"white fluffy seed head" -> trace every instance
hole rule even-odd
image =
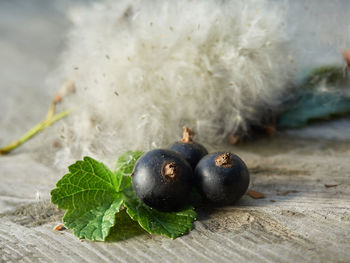
[[[114,158],[122,151],[135,149],[148,150],[152,148],[166,146],[180,137],[183,126],[193,127],[197,135],[195,139],[207,145],[221,142],[239,130],[246,131],[249,123],[259,124],[263,116],[261,109],[273,109],[277,107],[290,77],[290,71],[284,26],[285,4],[280,2],[278,4],[259,0],[218,1],[214,0],[202,1],[110,1],[98,2],[84,9],[75,10],[71,15],[74,24],[69,34],[66,51],[62,54],[62,63],[53,76],[53,83],[63,82],[66,78],[75,82],[76,93],[63,103],[74,111],[73,115],[62,123],[58,130],[64,147],[57,155],[57,160],[62,163],[63,157],[75,159],[85,155],[95,156],[103,159]]]

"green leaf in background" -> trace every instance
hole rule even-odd
[[[302,85],[304,89],[305,88],[312,88],[322,83],[322,84],[335,86],[347,80],[347,74],[346,69],[343,68],[345,67],[333,66],[325,66],[314,69],[310,72],[306,78]]]
[[[303,83],[297,88],[296,93],[293,97],[285,102],[284,107],[285,109],[279,120],[278,128],[298,128],[307,125],[309,122],[317,120],[327,120],[333,117],[350,113],[350,97],[345,93],[343,88],[349,85],[347,73],[344,68],[335,66],[330,66],[326,67],[321,67],[316,69],[311,72]]]
[[[279,124],[279,128],[296,128],[301,127],[307,125],[310,121],[317,120],[326,119],[336,115],[342,115],[350,112],[350,98],[346,97],[342,93],[334,92],[305,91],[299,95],[295,102],[293,106],[289,107],[282,115]]]
[[[138,221],[141,227],[147,231],[147,233],[164,235],[173,239],[183,235],[193,229],[193,224],[196,219],[197,215],[193,207],[189,207],[181,211],[175,212],[161,212],[151,208],[139,201],[131,187],[124,190],[125,197],[126,196],[124,205],[127,209],[127,212],[133,220]]]
[[[123,179],[122,176],[117,176],[112,172],[103,164],[89,157],[84,157],[83,161],[78,161],[69,167],[69,173],[64,176],[57,183],[56,188],[51,191],[51,202],[58,205],[59,208],[67,210],[63,219],[65,227],[73,229],[74,234],[80,238],[85,238],[89,240],[103,240],[107,237],[109,230],[115,223],[115,213],[118,212],[122,203],[122,195],[118,192]]]

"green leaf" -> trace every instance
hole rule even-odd
[[[296,90],[296,94],[284,103],[284,111],[281,116],[279,121],[278,128],[297,128],[302,127],[313,121],[320,120],[327,120],[330,118],[337,117],[345,114],[350,113],[350,97],[342,90],[348,80],[348,75],[344,69],[345,68],[334,66],[326,66],[324,67],[317,68],[310,72],[307,77]],[[327,89],[322,89],[322,87],[327,87]]]
[[[296,128],[301,127],[307,125],[310,121],[326,119],[330,118],[330,117],[343,115],[350,112],[350,98],[349,98],[338,92],[301,91],[300,90],[299,95],[294,102],[292,107],[291,105],[282,115],[279,124],[279,128]]]
[[[59,208],[67,210],[64,216],[63,221],[66,227],[73,230],[73,232],[77,237],[86,239],[103,241],[110,233],[112,227],[117,224],[120,228],[122,223],[115,220],[124,218],[115,215],[121,211],[123,203],[126,208],[126,213],[144,229],[151,234],[162,234],[172,238],[175,238],[184,234],[191,230],[197,215],[192,206],[182,211],[170,213],[160,212],[149,207],[139,201],[132,188],[131,177],[126,175],[130,175],[137,160],[143,153],[138,151],[136,152],[127,152],[118,158],[115,172],[111,171],[103,164],[89,157],[84,157],[83,161],[78,161],[69,167],[69,173],[64,176],[56,183],[56,188],[51,191],[51,199],[52,203],[57,204]],[[116,233],[114,228],[114,236],[119,238],[124,237],[126,233]],[[129,231],[126,236],[135,234]]]
[[[123,202],[121,195],[120,198],[109,204],[102,205],[95,208],[89,211],[81,216],[77,216],[74,212],[66,215],[64,220],[65,222],[65,226],[70,229],[73,229],[73,233],[79,238],[85,238],[91,240],[104,241],[109,234],[111,227],[115,226],[116,220],[116,213],[118,213]]]
[[[123,190],[131,185],[131,178],[130,176],[132,172],[136,162],[143,154],[145,152],[139,151],[127,151],[127,152],[121,155],[117,160],[115,166],[114,172],[118,178],[122,178],[122,180],[119,187],[119,191],[123,191]]]
[[[316,68],[311,71],[306,78],[302,84],[303,88],[312,88],[321,84],[322,83],[328,85],[337,85],[341,83],[342,82],[346,81],[347,77],[346,71],[343,67],[335,66],[325,66],[317,68]]]
[[[129,151],[119,157],[115,166],[115,173],[123,176],[123,180],[120,189],[124,189],[124,204],[127,209],[127,212],[132,219],[138,222],[143,229],[152,234],[162,234],[171,238],[175,238],[184,234],[191,230],[193,227],[193,223],[196,218],[196,213],[192,207],[179,212],[166,213],[155,210],[140,202],[136,196],[131,186],[131,177],[126,175],[130,175],[137,160],[142,156],[143,152],[139,151],[133,152]]]
[[[119,192],[123,180],[123,176],[118,176],[112,172],[103,164],[89,157],[84,157],[83,161],[78,161],[69,167],[69,173],[62,177],[56,185],[56,188],[51,191],[51,202],[58,205],[59,208],[67,210],[63,219],[65,227],[73,229],[74,234],[81,238],[85,238],[89,240],[103,240],[107,237],[109,230],[115,223],[115,215],[119,210],[123,201],[122,196]]]
[[[120,184],[119,190],[122,191],[126,188],[131,186],[132,182],[131,176],[122,176],[122,179],[121,186]],[[121,176],[119,173],[116,173],[117,176]]]
[[[111,230],[109,235],[106,240],[108,242],[114,242],[128,239],[133,238],[137,236],[144,235],[149,235],[138,223],[137,221],[132,220],[128,214],[126,213],[126,209],[122,209],[119,213],[116,214],[116,223]]]
[[[144,152],[140,151],[127,151],[127,152],[123,154],[117,159],[114,170],[121,173],[125,176],[132,174],[133,168],[137,160],[142,156]]]
[[[193,207],[189,207],[181,211],[177,212],[161,212],[151,208],[144,204],[139,201],[131,187],[124,190],[125,200],[124,204],[127,209],[127,212],[133,220],[138,221],[141,227],[151,234],[159,234],[164,235],[173,239],[183,235],[193,229],[193,223],[196,219],[197,215]]]

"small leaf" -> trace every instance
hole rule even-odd
[[[51,191],[51,199],[52,203],[57,204],[59,208],[67,210],[63,219],[64,224],[68,228],[73,229],[73,233],[80,238],[103,241],[110,233],[111,228],[115,225],[118,218],[116,215],[120,211],[123,204],[126,208],[126,212],[133,220],[138,222],[141,227],[151,234],[161,234],[173,238],[183,235],[192,229],[196,216],[195,208],[190,207],[182,211],[171,213],[160,212],[149,207],[139,201],[136,196],[132,188],[130,176],[125,176],[130,175],[137,160],[142,154],[142,152],[127,152],[118,159],[115,172],[111,172],[105,165],[89,157],[85,157],[83,161],[79,161],[69,167],[69,173],[64,176],[56,184],[57,187]]]
[[[132,182],[131,176],[122,176],[122,180],[120,185],[119,190],[122,191],[126,188],[131,186]],[[117,175],[120,176],[121,176],[120,173],[116,172]]]
[[[114,170],[117,172],[121,172],[124,176],[132,174],[133,168],[137,160],[142,156],[144,152],[140,151],[127,151],[127,152],[123,154],[117,159]]]
[[[298,98],[294,101],[293,106],[290,106],[282,115],[279,122],[279,128],[296,128],[304,126],[311,121],[316,120],[326,119],[335,116],[346,114],[350,112],[350,98],[347,97],[338,92],[330,92],[308,91],[300,92]]]
[[[347,77],[346,71],[343,67],[335,66],[325,66],[317,68],[316,68],[311,71],[307,76],[302,85],[304,89],[305,88],[313,88],[321,84],[330,85],[334,86],[339,84],[342,82],[346,81]]]
[[[79,238],[84,238],[90,240],[104,241],[109,234],[111,227],[115,226],[116,220],[116,213],[118,213],[123,202],[123,200],[120,196],[120,199],[118,199],[114,202],[110,204],[99,206],[78,217],[74,214],[68,214],[64,217],[65,225],[68,229],[73,229],[74,234]]]
[[[307,77],[298,88],[295,95],[287,100],[284,104],[284,111],[281,116],[278,126],[280,128],[298,128],[306,125],[311,121],[328,119],[350,113],[350,98],[342,89],[345,87],[348,80],[348,75],[344,69],[345,68],[334,66],[323,67],[317,68],[310,72]]]
[[[58,205],[59,208],[67,210],[63,219],[64,224],[67,228],[71,228],[78,237],[93,240],[104,240],[108,234],[110,229],[115,223],[114,214],[118,212],[123,201],[122,194],[118,193],[123,180],[122,176],[116,175],[112,172],[103,164],[89,157],[84,157],[83,161],[78,161],[69,167],[69,173],[64,176],[56,184],[57,187],[51,191],[51,202]]]
[[[123,191],[127,187],[131,186],[131,178],[130,176],[137,160],[142,156],[143,152],[139,151],[127,151],[127,152],[121,155],[117,160],[115,165],[115,169],[114,173],[116,174],[117,178],[122,178],[122,180],[119,187],[119,191]]]
[[[119,213],[116,214],[116,221],[115,225],[111,229],[110,233],[106,240],[108,242],[112,242],[124,240],[136,237],[136,236],[145,235],[149,235],[138,223],[137,221],[132,220],[128,214],[126,213],[126,209],[122,209]]]
[[[124,204],[127,209],[127,212],[133,220],[138,221],[141,227],[151,234],[159,234],[167,236],[173,239],[183,235],[193,229],[193,223],[196,219],[197,215],[193,207],[189,207],[181,211],[175,212],[161,212],[151,208],[139,201],[131,187],[124,191],[125,196],[125,200]]]

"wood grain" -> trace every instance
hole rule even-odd
[[[254,199],[246,195],[236,206],[217,208],[205,206],[198,209],[199,217],[194,229],[190,234],[174,240],[159,236],[152,236],[140,230],[136,223],[132,233],[120,233],[117,229],[108,242],[96,242],[80,241],[68,230],[54,232],[53,227],[59,223],[63,213],[48,202],[48,195],[55,182],[62,174],[38,162],[28,155],[13,155],[0,159],[0,179],[2,183],[0,187],[0,261],[9,262],[186,262],[348,262],[350,258],[350,179],[349,151],[335,151],[331,154],[325,154],[330,148],[322,147],[323,143],[310,141],[307,146],[297,147],[285,152],[282,149],[267,157],[248,148],[231,148],[246,161],[251,173],[251,188],[264,194],[265,199]],[[39,188],[43,199],[39,201],[34,199]],[[327,189],[324,184],[338,184]],[[282,143],[286,138],[275,138]],[[305,147],[312,150],[305,152]],[[18,169],[11,169],[16,164]],[[316,145],[320,150],[315,151]]]

